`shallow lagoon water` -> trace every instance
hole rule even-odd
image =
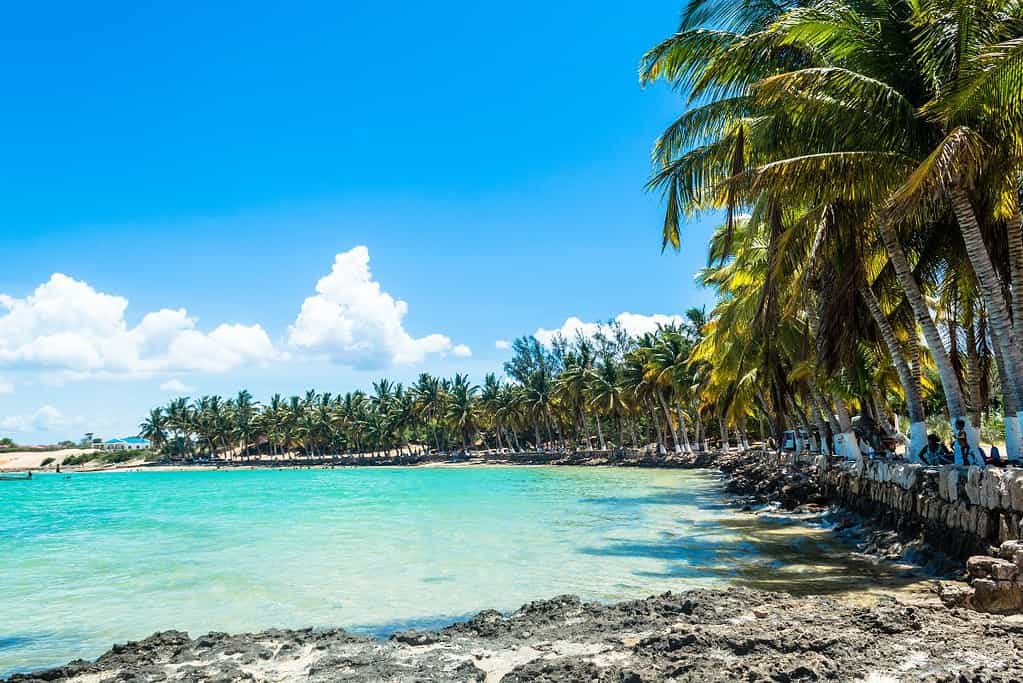
[[[39,476],[30,482],[4,482],[0,494],[0,675],[97,656],[116,642],[141,638],[161,629],[240,632],[277,627],[336,626],[379,635],[408,626],[439,626],[486,608],[510,611],[532,600],[572,592],[588,600],[613,601],[673,590],[729,584],[809,592],[845,591],[875,582],[886,569],[848,558],[848,550],[818,530],[742,513],[727,505],[716,476],[698,471],[552,467],[364,468],[325,470],[138,472]]]

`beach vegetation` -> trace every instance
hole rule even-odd
[[[655,141],[650,189],[664,196],[661,248],[680,249],[685,222],[701,216],[721,217],[699,279],[718,297],[690,361],[706,364],[708,376],[700,402],[727,426],[765,418],[779,440],[784,430],[811,427],[841,435],[837,446],[850,458],[858,455],[854,415],[906,438],[911,456],[921,450],[930,424],[966,421],[965,436],[975,448],[983,424],[994,426],[1000,411],[1008,457],[1022,459],[1023,357],[1023,10],[1009,0],[820,0],[796,3],[736,3],[691,0],[674,32],[642,56],[640,82],[665,82],[682,97],[683,112]]]

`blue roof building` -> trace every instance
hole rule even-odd
[[[146,439],[139,437],[127,437],[123,438],[117,438],[108,440],[102,444],[102,450],[140,450],[149,448],[150,442]]]

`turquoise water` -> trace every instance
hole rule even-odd
[[[832,557],[827,565],[800,569],[791,558],[807,551],[805,538],[723,506],[718,482],[709,475],[687,471],[511,467],[246,471],[134,472],[40,476],[30,482],[0,482],[0,674],[60,664],[77,657],[93,658],[117,642],[144,637],[157,630],[175,628],[197,634],[213,630],[240,632],[276,627],[339,626],[376,634],[411,625],[436,626],[485,608],[511,610],[532,599],[573,592],[587,599],[608,601],[697,586],[790,580],[782,571],[846,584],[849,568]]]

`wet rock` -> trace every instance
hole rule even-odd
[[[562,658],[554,660],[537,659],[517,667],[510,672],[501,679],[501,683],[557,683],[570,682],[603,683],[618,683],[623,679],[618,671],[612,668],[602,670],[591,662],[582,661],[576,658]]]
[[[416,629],[412,629],[395,633],[390,636],[391,640],[407,645],[416,646],[423,646],[430,645],[448,640],[449,638],[444,634],[432,631],[424,631]]]

